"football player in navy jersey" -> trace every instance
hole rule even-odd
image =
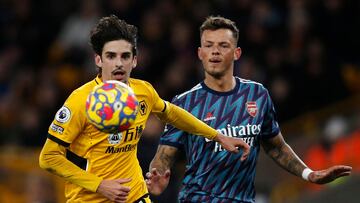
[[[146,183],[151,194],[158,195],[167,187],[170,175],[170,169],[175,159],[175,154],[180,149],[185,150],[187,161],[186,170],[178,198],[180,202],[255,202],[254,182],[255,176],[255,168],[261,145],[267,154],[280,166],[291,173],[313,183],[324,184],[332,181],[340,177],[350,175],[352,168],[348,166],[338,165],[319,171],[313,171],[307,167],[284,140],[277,121],[273,103],[267,89],[261,84],[240,78],[233,75],[234,61],[241,57],[241,50],[237,45],[239,31],[234,22],[222,17],[208,17],[200,28],[201,47],[198,48],[198,56],[202,62],[206,79],[188,91],[175,97],[172,102],[188,111],[211,126],[227,136],[242,138],[251,148],[250,154],[246,160],[240,161],[241,153],[236,154],[227,152],[217,143],[202,137],[194,136],[171,126],[167,125],[161,137],[157,152],[150,165]]]

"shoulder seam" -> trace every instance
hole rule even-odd
[[[176,96],[177,99],[179,99],[187,94],[191,93],[192,92],[202,88],[201,84],[200,83],[198,84],[191,89],[181,94]]]
[[[261,83],[250,80],[245,79],[241,78],[239,78],[241,83],[251,83],[256,84],[262,86],[264,85],[262,84]]]

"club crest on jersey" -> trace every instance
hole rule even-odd
[[[71,111],[65,106],[64,106],[60,108],[56,114],[55,119],[57,121],[62,124],[67,122],[67,120],[68,122],[71,116]]]
[[[250,116],[255,117],[257,114],[258,110],[256,102],[252,101],[248,101],[246,104],[246,109]]]
[[[139,102],[139,111],[142,116],[144,116],[146,114],[147,110],[147,105],[145,101],[143,100]]]
[[[108,137],[108,142],[113,145],[120,143],[120,142],[122,138],[122,133],[116,133],[114,134],[109,134]]]

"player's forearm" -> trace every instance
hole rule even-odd
[[[152,168],[156,168],[161,174],[164,174],[166,170],[170,170],[175,160],[175,156],[177,149],[173,147],[163,145],[159,145],[159,146],[155,155],[149,166],[149,170],[150,172]]]
[[[218,132],[185,110],[175,105],[168,103],[168,110],[161,115],[158,115],[160,119],[166,122],[171,124],[177,128],[184,131],[188,132],[192,134],[201,136],[205,137],[209,139],[213,139],[217,136]]]
[[[288,144],[284,143],[281,147],[275,147],[269,148],[265,150],[266,152],[276,163],[289,172],[297,176],[301,177],[303,170],[307,167],[304,163],[295,153]]]
[[[99,185],[102,180],[103,179],[93,174],[91,174],[81,169],[77,166],[65,158],[65,148],[52,141],[48,139],[45,144],[41,152],[39,159],[39,163],[40,167],[65,179],[66,180],[78,185],[95,193]]]

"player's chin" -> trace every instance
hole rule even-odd
[[[206,71],[209,75],[213,77],[218,78],[224,75],[223,72],[220,71],[215,69],[210,69],[212,70],[208,70]]]

